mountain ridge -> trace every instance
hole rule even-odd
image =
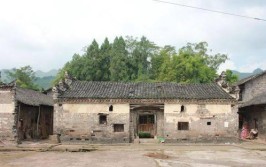
[[[257,69],[253,70],[254,71],[249,73],[247,72],[240,72],[236,70],[232,70],[233,74],[237,75],[239,80],[246,78],[253,75],[258,74],[264,71],[265,70],[263,70],[260,68],[255,68]]]
[[[37,84],[40,89],[45,89],[45,90],[50,88],[51,86],[52,88],[52,82],[57,74],[59,70],[55,69],[53,69],[46,72],[44,72],[40,70],[35,71],[36,81],[35,79],[34,83]],[[13,71],[16,69],[14,68],[12,69],[2,69],[0,70],[1,74],[1,78],[0,78],[2,82],[8,83],[12,81],[10,78],[8,78],[7,72],[9,71]]]

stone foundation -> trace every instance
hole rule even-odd
[[[167,139],[166,138],[165,143],[206,143],[210,144],[214,143],[212,144],[219,143],[223,144],[232,143],[240,143],[241,141],[240,139],[235,137],[230,137],[210,136],[204,135],[206,136],[199,137],[195,137],[180,139]]]

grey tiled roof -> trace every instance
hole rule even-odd
[[[166,83],[136,83],[114,82],[109,82],[87,81],[73,81],[70,87],[63,93],[58,98],[81,98],[104,99],[234,99],[215,83],[205,84],[188,84]]]
[[[266,71],[264,71],[258,74],[255,74],[251,76],[244,78],[240,80],[235,84],[233,85],[240,85],[245,84],[245,83],[257,78],[260,76],[264,75],[265,73],[266,75]]]
[[[15,85],[15,80],[7,84],[2,82],[0,82],[0,88],[13,88]]]
[[[32,90],[21,88],[17,87],[16,90],[16,97],[15,95],[16,100],[22,103],[29,105],[38,106],[42,105],[53,106],[53,101],[52,97],[46,95],[40,92]]]
[[[266,104],[266,92],[264,92],[259,95],[255,97],[248,101],[244,102],[238,106],[241,107],[239,108],[255,105],[259,105]]]

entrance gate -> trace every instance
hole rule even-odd
[[[138,132],[140,138],[153,138],[155,136],[156,132],[155,133],[156,127],[155,120],[155,116],[154,114],[152,114],[147,115],[139,115]]]
[[[163,136],[164,113],[164,104],[130,104],[130,141],[133,143],[134,139],[141,138],[153,138],[157,136]]]

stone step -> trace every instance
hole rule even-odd
[[[159,143],[158,139],[150,138],[143,138],[139,139],[134,139],[134,143],[146,144],[150,144]]]

